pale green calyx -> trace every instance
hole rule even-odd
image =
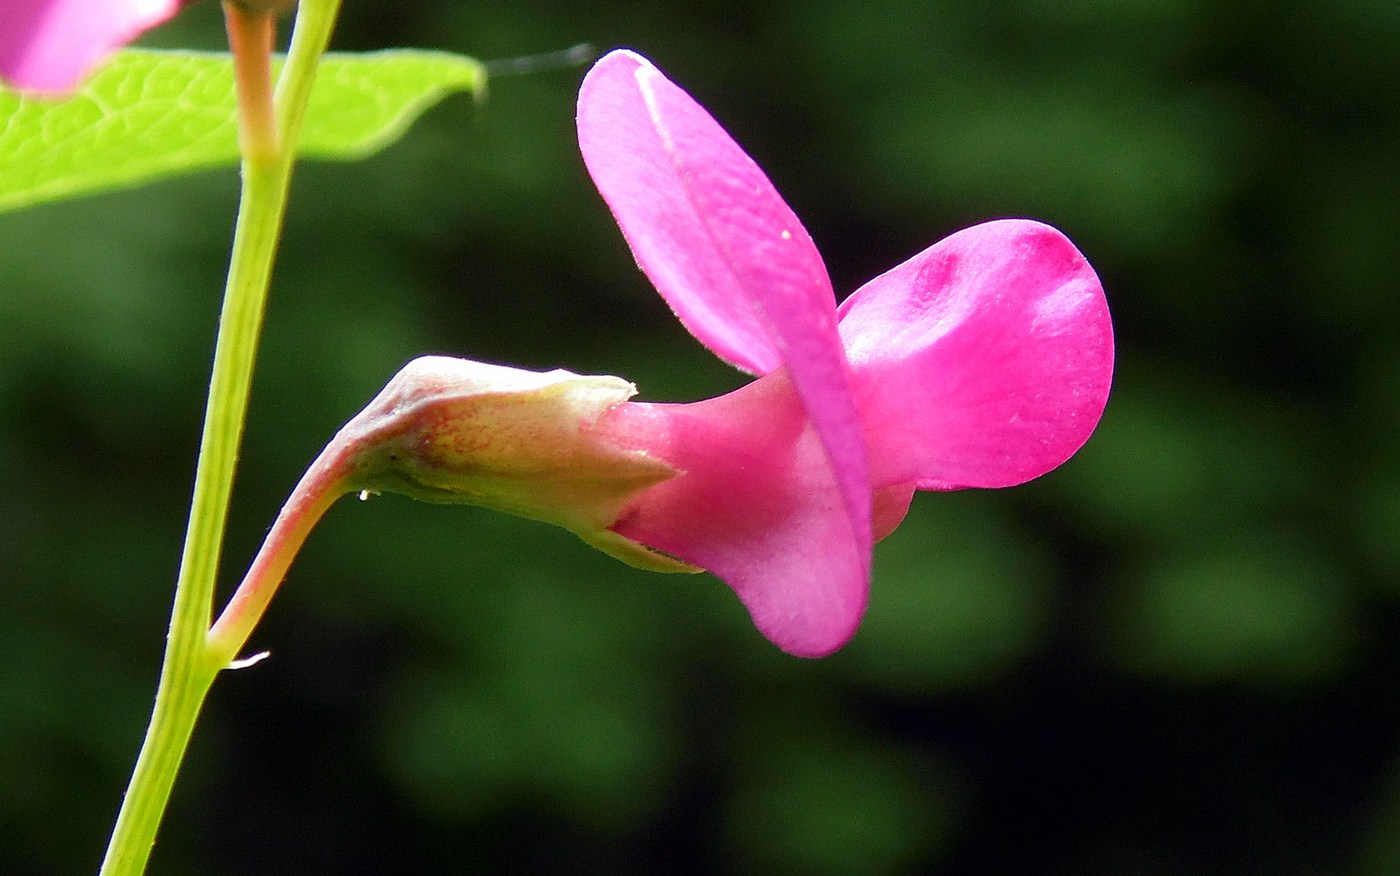
[[[697,571],[692,567],[608,531],[632,496],[681,472],[642,451],[619,448],[597,429],[600,416],[635,395],[635,386],[617,377],[578,375],[562,370],[541,373],[447,357],[429,356],[410,361],[336,438],[349,455],[350,489],[402,493],[423,501],[474,504],[565,527],[599,549],[630,564],[657,571]]]

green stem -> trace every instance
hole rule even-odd
[[[206,644],[219,558],[271,271],[285,212],[288,188],[302,121],[318,63],[328,43],[341,0],[301,0],[289,55],[276,91],[280,144],[275,156],[250,156],[243,162],[241,198],[215,353],[190,515],[163,664],[152,717],[101,868],[102,876],[130,876],[144,872],[175,778],[204,699],[217,673],[227,665]]]

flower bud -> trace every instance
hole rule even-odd
[[[612,556],[639,567],[663,571],[695,571],[694,568],[609,531],[627,502],[640,492],[681,473],[643,451],[620,448],[598,429],[600,415],[634,395],[635,386],[617,377],[577,375],[563,370],[540,373],[446,357],[422,357],[406,365],[364,411],[346,425],[336,440],[348,448],[351,490],[398,492],[423,501],[473,504],[562,526]]]

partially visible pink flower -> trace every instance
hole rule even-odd
[[[137,37],[144,31],[169,19],[180,8],[181,0],[0,0],[0,77],[17,90],[56,94],[72,91],[108,54]]]
[[[639,55],[616,50],[594,65],[580,91],[577,126],[584,161],[643,269],[691,333],[723,359],[760,379],[721,398],[684,405],[628,402],[609,409],[597,427],[621,446],[641,450],[682,473],[636,494],[611,528],[614,532],[717,574],[734,589],[763,633],[790,654],[819,657],[845,644],[858,625],[868,598],[871,543],[897,526],[914,491],[1009,486],[1037,477],[1062,463],[1088,439],[1107,401],[1113,362],[1112,328],[1101,284],[1083,256],[1054,228],[1028,220],[992,221],[955,234],[863,286],[837,310],[826,270],[808,234],[762,172],[702,107]]]

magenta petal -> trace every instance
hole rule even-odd
[[[823,448],[782,370],[720,398],[683,405],[627,403],[605,414],[599,427],[619,444],[640,449],[684,471],[680,476],[647,489],[627,507],[612,529],[622,535],[707,569],[730,585],[751,614],[757,629],[786,652],[802,657],[820,657],[835,651],[854,634],[866,607],[869,578],[869,543],[856,539]],[[895,497],[893,514],[902,514]]]
[[[806,231],[760,169],[704,109],[641,56],[619,49],[598,60],[583,82],[578,103],[578,137],[587,168],[622,229],[640,265],[689,331],[722,358],[749,373],[765,374],[784,362],[776,322],[790,314],[768,312],[776,300],[790,297],[803,317],[835,309],[829,280],[821,258]]]
[[[1098,277],[1078,250],[1057,229],[1029,220],[1003,220],[981,224],[953,235],[862,287],[842,305],[840,326],[852,372],[853,386],[869,442],[873,483],[878,486],[914,481],[923,489],[1010,486],[1036,477],[1062,463],[1088,439],[1105,406],[1112,374],[1113,341],[1107,306]]]
[[[76,89],[84,76],[108,54],[136,37],[145,30],[170,18],[179,8],[179,0],[3,0],[0,4],[0,77],[20,90],[58,94]]]
[[[871,489],[864,437],[850,390],[829,278],[809,235],[758,167],[704,109],[641,56],[616,50],[599,61],[586,77],[579,96],[578,123],[580,146],[591,176],[614,213],[638,261],[687,328],[718,355],[737,366],[763,375],[784,364],[825,452],[836,492],[844,505],[849,531],[839,536],[862,550],[867,577],[871,542]]]

